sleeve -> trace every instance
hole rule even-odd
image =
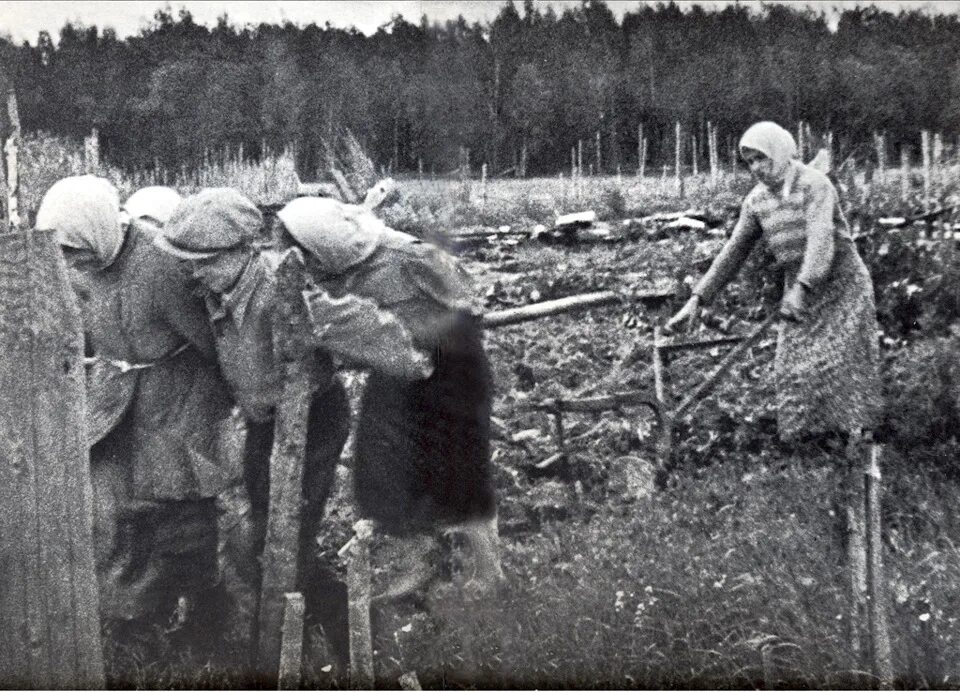
[[[804,215],[806,242],[803,259],[797,277],[797,282],[811,289],[824,280],[828,273],[833,261],[835,250],[834,212],[837,199],[835,190],[829,180],[824,177],[809,190],[805,202]]]
[[[432,373],[433,367],[428,356],[415,348],[410,334],[399,320],[392,314],[382,310],[372,301],[351,295],[335,299],[321,288],[303,292],[310,317],[317,347],[339,356],[355,365],[410,380],[424,379]]]
[[[761,233],[761,229],[752,211],[748,196],[742,205],[739,218],[731,236],[712,263],[709,269],[695,287],[694,293],[699,295],[704,304],[708,303],[731,279],[739,270]]]
[[[415,286],[423,294],[435,302],[447,308],[463,309],[469,307],[469,298],[467,287],[468,279],[454,259],[437,249],[431,247],[415,260],[409,259],[401,264],[400,270],[406,281]]]
[[[167,322],[173,330],[201,352],[209,361],[216,361],[217,355],[215,338],[203,300],[189,289],[185,272],[180,266],[171,263],[167,272],[168,280],[158,287],[160,301],[163,307],[163,313]]]

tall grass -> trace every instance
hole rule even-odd
[[[202,166],[192,170],[169,171],[161,168],[131,172],[100,162],[88,161],[83,143],[66,138],[39,133],[25,136],[21,143],[19,154],[21,208],[29,214],[35,213],[46,191],[60,178],[91,173],[105,177],[116,185],[123,199],[139,188],[151,185],[170,185],[183,194],[190,194],[206,187],[233,187],[258,204],[283,202],[296,196],[299,184],[293,151],[289,149],[278,152],[267,151],[260,160],[254,161],[244,158],[242,150],[228,151],[207,155]]]
[[[543,526],[537,534],[506,542],[504,560],[511,581],[499,598],[465,608],[453,591],[437,595],[428,615],[408,611],[392,612],[382,620],[377,643],[381,676],[388,681],[413,668],[427,686],[591,688],[845,688],[869,686],[873,681],[848,645],[843,540],[835,504],[840,462],[830,458],[787,459],[770,454],[708,468],[695,477],[680,478],[670,490],[630,505],[606,508],[589,519],[583,515]],[[910,540],[887,552],[891,591],[891,628],[900,684],[940,687],[960,684],[960,671],[954,654],[960,632],[960,554],[945,536],[956,532],[958,516],[954,504],[933,478],[920,481],[897,464],[888,481],[890,494],[918,504],[910,511],[888,509],[888,520],[898,541]]]

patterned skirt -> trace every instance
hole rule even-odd
[[[873,287],[868,271],[850,240],[838,239],[835,257],[829,278],[807,296],[808,313],[801,323],[781,323],[774,366],[777,396],[779,436],[783,441],[792,441],[802,436],[873,428],[879,421],[882,405],[882,393],[879,372],[880,361]]]

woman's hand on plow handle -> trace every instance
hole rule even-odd
[[[802,322],[806,311],[806,305],[807,289],[801,282],[795,282],[784,295],[782,299],[779,312],[781,316],[784,320],[795,322]]]
[[[663,327],[663,332],[668,335],[673,334],[679,326],[685,334],[692,331],[701,317],[700,295],[694,293],[679,311],[674,315],[670,319]]]

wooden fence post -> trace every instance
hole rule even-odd
[[[85,381],[80,318],[62,257],[51,233],[29,230],[0,237],[0,341],[4,354],[0,362],[0,384],[5,396],[0,412],[0,551],[0,679],[4,686],[24,688],[99,688],[105,685],[99,627],[99,603],[93,553],[93,500],[85,426]]]
[[[582,140],[578,140],[577,149],[577,175],[576,198],[577,205],[580,205],[582,194],[583,161],[583,144]]]
[[[8,231],[15,232],[19,227],[19,175],[18,152],[20,133],[20,127],[16,96],[11,82],[7,95],[7,110],[11,131],[4,144],[4,151],[6,158],[6,175],[7,189],[6,212]]]
[[[657,472],[660,479],[664,478],[672,453],[673,417],[670,410],[671,401],[667,370],[667,357],[662,348],[664,338],[660,326],[654,328],[652,362],[654,374],[654,386],[655,396],[661,411],[660,428],[656,445],[657,455]]]
[[[595,134],[596,160],[596,169],[597,175],[602,175],[602,156],[601,139],[601,135],[598,129]]]
[[[640,165],[639,174],[641,179],[645,176],[645,172],[648,153],[648,138],[644,137],[642,141],[641,161]]]
[[[299,555],[300,511],[302,496],[303,457],[306,440],[307,420],[311,395],[306,323],[308,318],[301,294],[304,284],[304,269],[303,258],[298,249],[289,249],[284,254],[276,274],[280,301],[274,325],[274,348],[282,365],[283,381],[281,396],[275,419],[275,437],[270,460],[269,483],[269,508],[265,541],[262,559],[262,577],[258,619],[257,671],[272,680],[278,677],[284,594],[295,591]]]
[[[281,645],[278,675],[279,689],[298,689],[300,685],[302,662],[304,626],[304,613],[305,607],[303,595],[299,592],[284,593],[284,606]]]
[[[711,183],[715,188],[719,179],[719,161],[717,145],[717,141],[716,126],[708,122],[708,151],[710,171]]]
[[[879,141],[878,141],[880,149],[879,154],[881,161],[880,165],[881,169],[881,182],[885,184],[887,181],[887,174],[886,170],[888,165],[887,142],[886,132],[879,136]]]
[[[942,193],[944,184],[943,167],[943,140],[942,133],[934,133],[932,147],[932,157],[933,177],[932,194]]]
[[[847,565],[850,596],[848,613],[849,641],[855,667],[860,667],[865,648],[863,644],[863,625],[866,608],[867,584],[867,549],[864,511],[865,503],[863,468],[861,454],[863,450],[862,439],[858,433],[852,433],[846,450],[847,462],[847,483],[845,504],[847,537]]]
[[[375,680],[374,671],[370,614],[371,594],[372,589],[370,559],[370,541],[372,537],[373,524],[368,520],[360,520],[354,524],[354,538],[340,551],[348,553],[347,578],[349,609],[350,653],[350,687],[362,689],[372,689]]]
[[[909,149],[907,145],[903,144],[900,149],[901,169],[900,173],[901,183],[901,201],[906,201],[909,196],[911,187],[910,174],[910,170]]]
[[[881,689],[893,689],[894,677],[891,653],[891,644],[887,620],[887,595],[883,565],[883,551],[881,517],[881,481],[880,462],[882,447],[873,442],[870,446],[870,457],[865,467],[864,472],[867,527],[867,566],[868,588],[870,603],[870,622],[872,665],[874,674],[879,680]]]
[[[484,211],[487,199],[487,164],[485,161],[481,167],[481,213]]]
[[[100,152],[99,133],[97,128],[92,128],[91,133],[84,141],[85,167],[87,173],[97,175],[100,168]],[[207,154],[205,150],[205,158]]]
[[[644,132],[643,123],[638,124],[637,133],[638,138],[637,145],[638,164],[637,167],[637,176],[642,178],[643,172],[642,174],[645,156],[643,150],[644,138]]]
[[[5,687],[36,688],[102,688],[105,683],[99,624],[99,602],[93,552],[93,499],[85,425],[85,380],[80,313],[69,283],[63,258],[50,231],[19,231],[17,148],[20,131],[16,100],[11,81],[6,101],[12,132],[6,142],[8,193],[7,207],[10,232],[0,236],[0,344],[4,354],[0,362],[0,387],[5,394],[0,410],[0,584],[0,681]]]
[[[681,125],[678,120],[675,124],[675,175],[677,191],[678,195],[682,198],[683,194],[682,159],[682,137]]]
[[[924,129],[921,133],[922,163],[923,169],[923,188],[924,206],[926,212],[931,210],[931,149],[930,132]]]

